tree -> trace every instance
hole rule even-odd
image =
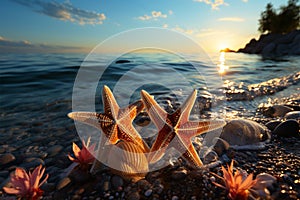
[[[274,22],[276,16],[276,12],[273,8],[273,5],[270,3],[268,3],[266,7],[266,10],[261,13],[261,18],[259,20],[259,28],[258,30],[262,33],[264,33],[266,31],[271,31],[272,29],[272,22]]]
[[[279,11],[278,15],[275,9],[274,11],[273,5],[271,3],[267,3],[266,10],[261,13],[261,17],[259,20],[259,26],[258,30],[262,33],[266,32],[273,33],[287,33],[297,29],[298,28],[300,28],[300,5],[297,5],[299,1],[300,0],[289,0],[287,6],[281,6],[279,10]]]

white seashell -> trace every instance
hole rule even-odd
[[[109,154],[107,156],[107,163],[108,167],[110,167],[113,172],[125,178],[128,178],[134,180],[132,181],[137,181],[145,177],[146,173],[149,171],[148,162],[144,151],[138,146],[133,143],[129,142],[121,141],[114,145],[110,148]]]

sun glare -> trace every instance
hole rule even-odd
[[[219,61],[218,65],[217,65],[219,69],[218,68],[218,72],[221,74],[224,74],[226,71],[227,69],[228,71],[229,67],[225,65],[226,58],[225,57],[225,52],[221,52],[220,54]]]

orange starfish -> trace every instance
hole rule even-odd
[[[133,143],[141,147],[144,152],[148,152],[149,148],[148,146],[141,137],[132,124],[133,121],[136,116],[144,107],[143,102],[140,100],[132,104],[125,108],[121,109],[118,105],[110,89],[106,85],[103,88],[102,96],[104,107],[104,113],[86,112],[72,112],[67,115],[73,119],[87,124],[95,127],[101,130],[108,139],[111,144],[115,144],[121,140]]]
[[[199,135],[208,131],[220,128],[226,124],[223,120],[192,121],[189,121],[190,112],[193,107],[197,95],[197,91],[195,89],[192,93],[187,99],[183,105],[177,109],[174,113],[170,114],[168,113],[162,108],[159,105],[146,91],[142,90],[141,94],[143,102],[150,117],[159,131],[156,139],[150,150],[148,158],[149,162],[153,163],[159,160],[163,155],[170,144],[177,149],[181,153],[183,153],[183,157],[192,164],[196,167],[203,165],[198,155],[191,142],[191,138],[195,136]]]

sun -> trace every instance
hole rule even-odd
[[[218,47],[218,50],[222,50],[229,47],[228,46],[226,43],[220,43]]]

